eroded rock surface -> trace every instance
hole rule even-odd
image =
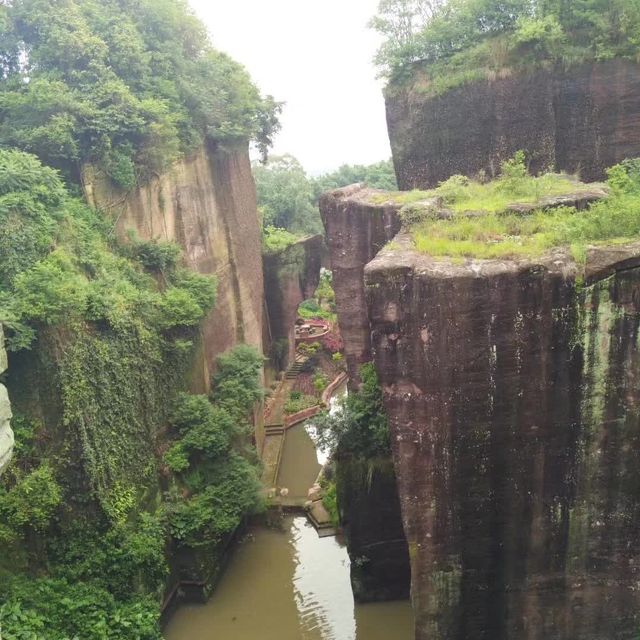
[[[400,238],[396,246],[385,250],[365,268],[373,350],[390,423],[403,520],[412,566],[412,594],[417,640],[538,640],[592,640],[636,638],[640,611],[640,549],[636,543],[640,522],[640,244],[588,251],[586,284],[577,284],[578,268],[565,250],[557,250],[541,260],[450,262],[413,253]]]
[[[413,81],[402,87],[390,87],[387,97],[387,121],[399,186],[402,190],[431,187],[455,174],[474,175],[483,170],[489,177],[496,174],[502,162],[521,149],[526,151],[533,171],[542,171],[550,167],[578,173],[585,181],[602,179],[606,168],[626,158],[640,155],[640,65],[630,61],[614,60],[566,69],[544,69],[527,73],[504,72],[500,77],[473,82],[436,97],[429,96],[427,80],[416,70]]]
[[[183,247],[189,267],[198,272],[217,275],[218,285],[216,305],[203,324],[203,355],[194,376],[195,391],[206,390],[216,356],[244,341],[262,350],[264,296],[260,226],[257,215],[256,195],[247,148],[222,149],[211,146],[202,149],[192,157],[179,162],[166,173],[153,178],[146,184],[128,193],[120,191],[94,167],[86,166],[82,174],[87,202],[117,215],[119,232],[124,238],[131,229],[141,239],[173,240]]]

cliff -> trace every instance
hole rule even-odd
[[[321,266],[325,250],[322,236],[316,235],[302,239],[278,252],[264,255],[263,260],[265,299],[268,316],[268,340],[271,346],[270,351],[273,365],[277,371],[286,370],[288,363],[293,362],[295,352],[295,324],[299,304],[312,297],[318,285]]]
[[[364,267],[400,230],[400,222],[394,206],[377,206],[369,204],[368,197],[371,192],[360,185],[353,185],[323,195],[320,200],[320,211],[325,229],[331,264],[340,331],[344,341],[344,352],[350,380],[358,381],[358,366],[371,360],[369,326],[366,310],[364,283]]]
[[[350,577],[354,597],[357,602],[382,601],[404,599],[409,596],[410,580],[410,570],[407,544],[402,525],[396,478],[392,460],[388,458],[360,459],[341,458],[336,461],[336,483],[341,525],[343,529],[350,559]]]
[[[262,351],[264,288],[262,275],[260,226],[258,221],[255,188],[246,147],[231,149],[210,145],[189,158],[179,162],[168,172],[127,193],[116,188],[98,168],[89,164],[83,168],[83,185],[87,201],[93,206],[103,209],[117,218],[117,232],[122,238],[132,231],[141,239],[175,240],[183,248],[188,267],[198,272],[217,275],[218,290],[215,308],[202,325],[203,352],[194,383],[196,392],[207,388],[215,357],[239,343],[249,343]]]
[[[501,163],[521,149],[526,151],[534,173],[551,167],[570,172],[579,172],[583,179],[596,180],[604,177],[604,170],[625,158],[640,155],[640,65],[629,61],[614,60],[567,69],[540,69],[525,73],[514,73],[507,70],[500,76],[472,82],[436,96],[430,95],[428,77],[416,66],[410,83],[388,87],[386,98],[388,128],[399,187],[404,190],[431,187],[455,174],[471,176],[483,171],[489,176],[495,176]]]
[[[392,434],[393,452],[400,491],[403,520],[412,562],[412,593],[417,639],[543,638],[582,640],[635,638],[640,600],[635,588],[640,566],[640,554],[632,543],[637,527],[640,411],[638,331],[640,327],[640,244],[592,249],[587,254],[586,287],[576,281],[577,267],[566,251],[558,250],[539,260],[453,262],[420,255],[400,246],[383,252],[365,268],[376,367],[383,387]]]
[[[12,454],[14,442],[13,433],[9,423],[12,416],[7,390],[3,384],[0,384],[0,475],[10,462]],[[6,352],[4,348],[4,337],[2,327],[0,324],[0,375],[6,371],[8,365]]]
[[[584,264],[576,262],[568,248],[558,247],[536,257],[489,259],[434,257],[416,251],[412,235],[401,230],[368,264],[352,263],[362,273],[366,307],[349,312],[358,319],[358,347],[365,333],[383,391],[390,430],[402,521],[411,563],[411,596],[416,619],[416,639],[497,640],[512,638],[583,640],[634,638],[638,627],[638,597],[635,586],[640,568],[640,555],[633,544],[639,511],[640,391],[638,384],[640,313],[640,242],[630,242],[587,246]],[[341,205],[333,214],[362,221],[361,210],[371,211],[371,219],[400,217],[402,197],[354,187],[330,196]],[[380,502],[348,480],[341,494],[348,511],[375,518]],[[331,226],[344,234],[328,244],[349,256],[358,253],[357,227],[334,221]],[[333,274],[336,291],[356,288],[357,280],[348,270],[346,284]],[[377,531],[365,531],[368,546]]]

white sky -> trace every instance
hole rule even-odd
[[[190,0],[191,5],[208,26],[215,46],[245,65],[261,91],[287,103],[282,118],[283,128],[277,139],[273,154],[292,153],[311,174],[332,170],[345,163],[370,164],[390,157],[381,82],[375,79],[376,71],[371,61],[378,44],[378,36],[365,25],[374,14],[379,0]]]

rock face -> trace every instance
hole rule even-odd
[[[371,205],[367,201],[376,190],[363,189],[361,185],[354,185],[323,195],[320,201],[320,209],[329,248],[340,330],[345,346],[345,357],[351,382],[358,381],[358,369],[361,364],[371,360],[369,321],[367,317],[363,277],[364,267],[400,230],[400,222],[394,205]]]
[[[382,252],[365,269],[374,356],[389,416],[404,527],[409,547],[417,640],[550,640],[635,639],[640,619],[640,550],[636,542],[640,516],[640,244],[588,251],[586,284],[576,283],[577,268],[567,252],[559,251],[538,261],[469,261],[458,264],[413,253],[399,246]]]
[[[340,460],[337,464],[337,486],[341,523],[344,527],[351,564],[351,580],[354,596],[359,601],[373,601],[406,597],[410,581],[408,552],[400,515],[397,485],[391,459],[370,461]],[[359,365],[371,361],[370,325],[366,307],[364,280],[364,267],[401,229],[396,205],[385,201],[385,194],[356,184],[324,195],[320,201],[320,210],[325,228],[330,257],[340,330],[343,339],[350,386],[357,387],[359,380]],[[382,199],[380,204],[369,204],[378,194]]]
[[[7,390],[5,386],[0,383],[0,474],[2,473],[11,460],[14,442],[13,433],[10,426],[10,420],[12,416]],[[2,327],[0,324],[0,375],[6,371],[7,367],[7,356],[4,347],[4,337]]]
[[[268,315],[268,330],[265,342],[271,344],[269,349],[274,367],[280,371],[286,369],[288,363],[293,361],[295,350],[295,325],[298,307],[303,301],[312,297],[318,285],[321,266],[325,249],[322,236],[318,235],[302,239],[278,253],[263,256],[265,297]]]
[[[388,88],[386,102],[389,133],[400,190],[432,187],[454,174],[473,175],[483,170],[489,176],[495,175],[501,162],[521,149],[527,151],[533,172],[552,167],[571,172],[579,172],[583,180],[596,180],[604,178],[604,169],[626,158],[640,155],[640,65],[629,61],[616,60],[559,70],[545,69],[524,74],[504,73],[501,77],[473,82],[432,98],[424,88],[428,84],[417,68],[410,86]]]
[[[198,272],[217,275],[218,291],[215,308],[203,324],[203,355],[195,377],[195,391],[206,390],[216,356],[243,341],[262,349],[264,292],[263,287],[260,227],[257,215],[255,188],[246,147],[231,150],[212,147],[202,149],[190,158],[177,163],[171,170],[129,193],[123,193],[93,166],[84,166],[83,185],[88,202],[117,216],[117,230],[124,237],[132,229],[139,239],[158,239],[175,241],[182,246],[189,267]]]

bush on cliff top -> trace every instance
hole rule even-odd
[[[165,169],[171,162],[208,140],[227,142],[255,140],[264,154],[278,126],[277,115],[281,106],[270,97],[262,98],[243,67],[210,46],[205,27],[182,0],[70,0],[61,5],[53,0],[15,0],[0,4],[0,146],[14,146],[37,154],[40,158],[78,180],[78,163],[97,160],[121,187],[131,188],[139,174],[145,175]]]
[[[415,62],[421,62],[426,74],[425,90],[436,94],[468,81],[499,72],[506,67],[525,67],[537,64],[560,62],[567,64],[593,60],[599,61],[619,57],[633,59],[637,58],[640,39],[640,6],[636,1],[620,0],[580,0],[568,3],[562,0],[445,0],[436,2],[428,0],[381,0],[377,15],[370,24],[386,38],[376,57],[381,73],[396,83],[411,77]]]
[[[475,180],[455,174],[435,188],[426,191],[418,190],[380,194],[371,198],[372,202],[380,204],[389,200],[404,205],[401,216],[406,223],[412,223],[420,220],[420,214],[425,208],[416,203],[434,198],[441,199],[445,206],[455,213],[472,212],[489,212],[494,213],[504,211],[511,203],[534,204],[545,198],[574,194],[593,190],[593,185],[581,183],[576,177],[565,174],[548,173],[538,176],[528,175],[524,152],[518,151],[514,157],[502,163],[500,176],[490,182],[482,179]]]
[[[583,261],[586,254],[586,245],[603,242],[614,243],[636,240],[640,234],[640,164],[637,160],[627,161],[609,170],[609,185],[611,192],[608,197],[591,205],[588,210],[579,212],[569,206],[544,211],[538,210],[529,215],[501,214],[499,209],[488,208],[487,215],[469,217],[455,216],[449,220],[424,220],[411,229],[417,250],[434,256],[471,257],[491,259],[540,255],[551,248],[562,246],[570,247],[575,259]]]

